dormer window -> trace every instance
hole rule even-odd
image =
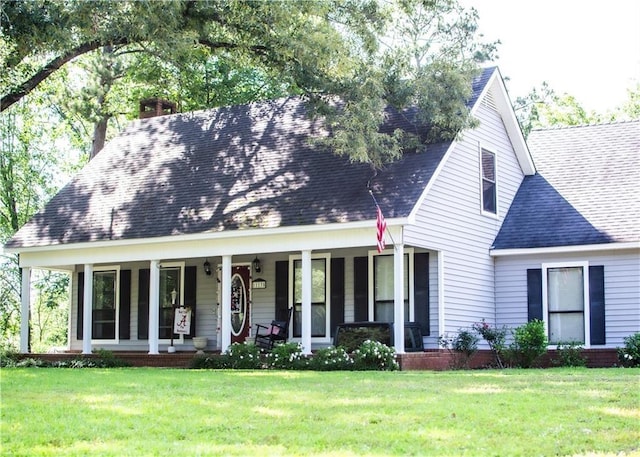
[[[485,149],[481,149],[481,161],[482,197],[482,212],[497,215],[497,203],[496,180],[496,154]]]

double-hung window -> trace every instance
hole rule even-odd
[[[329,302],[328,298],[329,294],[329,256],[319,256],[312,258],[311,263],[312,286],[311,295],[311,336],[314,338],[328,338],[330,334],[329,328],[330,324]],[[302,260],[298,258],[293,258],[293,296],[292,300],[294,305],[293,322],[293,337],[302,337]]]
[[[394,322],[394,254],[378,254],[372,251],[370,254],[370,266],[372,265],[371,271],[373,276],[370,281],[371,286],[370,293],[369,319],[374,321],[389,322]],[[412,295],[413,281],[413,275],[411,274],[413,267],[413,252],[407,249],[404,255],[403,273],[404,271],[403,287],[404,309],[404,321],[412,321],[414,318],[413,299]]]
[[[119,307],[119,267],[105,267],[94,270],[93,275],[92,321],[92,340],[108,340],[113,341],[117,340],[117,336]]]
[[[490,214],[497,214],[497,194],[496,153],[481,148],[481,172],[482,190],[481,188],[482,212]]]
[[[548,334],[549,344],[575,342],[583,344],[588,341],[589,321],[588,268],[584,265],[545,265],[543,269],[543,310],[547,319]]]

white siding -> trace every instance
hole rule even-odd
[[[444,287],[445,333],[455,333],[460,328],[465,328],[483,319],[492,324],[495,320],[494,265],[489,250],[519,186],[524,176],[517,160],[500,115],[494,110],[484,105],[476,112],[481,125],[474,130],[465,133],[448,157],[416,215],[415,225],[405,228],[405,244],[444,252]],[[498,214],[494,216],[481,214],[480,158],[479,153],[481,147],[496,153]],[[437,287],[433,287],[432,311],[437,308]],[[437,332],[437,322],[433,328]]]
[[[534,268],[541,268],[542,263],[587,262],[591,265],[604,265],[605,287],[605,315],[606,347],[612,348],[622,346],[624,337],[640,331],[640,250],[608,251],[593,253],[552,254],[542,255],[496,257],[496,300],[498,319],[497,324],[513,328],[527,323],[527,287],[526,270]]]

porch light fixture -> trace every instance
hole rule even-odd
[[[260,273],[261,271],[261,265],[260,261],[256,256],[252,263],[253,268],[256,273]]]
[[[209,259],[206,259],[203,265],[204,271],[207,276],[210,276],[212,273],[211,266],[208,260]]]

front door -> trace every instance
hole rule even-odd
[[[250,305],[251,301],[250,292],[250,266],[233,266],[231,280],[231,342],[244,342],[250,333]]]

